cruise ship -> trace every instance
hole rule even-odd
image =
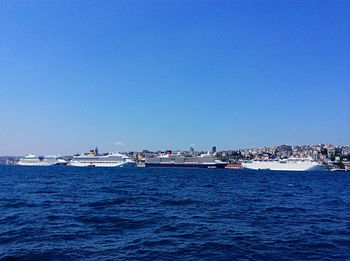
[[[134,161],[130,158],[125,155],[118,153],[112,153],[100,154],[99,155],[98,150],[97,148],[94,150],[90,150],[90,154],[83,154],[75,156],[74,155],[68,165],[70,166],[83,167],[131,167],[136,165]]]
[[[67,161],[66,161],[59,156],[55,155],[39,156],[38,157],[32,154],[30,154],[20,159],[17,163],[17,165],[26,166],[42,166],[61,165],[66,165],[67,163]]]
[[[249,161],[245,162],[242,164],[244,168],[256,170],[266,170],[289,171],[321,171],[326,170],[326,166],[319,163],[309,158],[288,158],[290,159],[270,160],[257,160]]]
[[[171,153],[171,151],[167,151],[167,154],[152,158],[146,158],[145,163],[145,167],[151,167],[182,168],[225,168],[226,163],[215,158],[215,156],[209,154],[205,154],[198,156],[183,156]]]

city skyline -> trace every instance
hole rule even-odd
[[[327,144],[322,143],[318,144],[283,144],[267,146],[247,147],[218,148],[215,144],[209,148],[197,148],[194,144],[190,144],[188,148],[181,149],[174,147],[163,148],[153,149],[145,148],[137,150],[106,150],[97,146],[94,147],[92,146],[84,150],[68,153],[53,152],[49,153],[34,153],[34,155],[51,155],[70,156],[75,155],[88,154],[92,151],[98,151],[104,154],[107,153],[140,153],[159,153],[163,154],[170,151],[174,153],[189,153],[212,154],[218,152],[218,153],[229,152],[236,152],[241,151],[258,153],[259,152],[274,152],[281,148],[289,148],[295,150],[306,151],[310,150],[317,151],[321,154],[322,149],[327,149],[329,153],[334,153],[331,151],[337,151],[339,148],[344,154],[342,155],[350,155],[350,145],[344,144],[341,145],[337,144]],[[24,156],[28,155],[33,154],[33,150],[32,152],[25,154],[6,154],[0,155],[1,157],[12,156]]]
[[[215,145],[220,150],[235,148],[249,148],[287,144],[322,144],[350,145],[350,61],[350,21],[348,12],[350,5],[347,1],[270,2],[258,1],[189,1],[185,3],[176,1],[105,1],[101,2],[41,1],[32,2],[2,1],[0,7],[0,112],[2,118],[0,132],[0,155],[50,154],[55,153],[70,154],[86,151],[97,146],[103,151],[126,151],[179,149],[186,150],[194,143],[197,150],[209,150]]]

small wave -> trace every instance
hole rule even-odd
[[[102,187],[104,188],[100,188],[100,191],[104,193],[108,193],[122,195],[128,195],[129,193],[129,191],[114,187]],[[127,189],[127,187],[122,187],[125,189]]]
[[[282,197],[292,197],[296,195],[293,193],[289,193],[291,192],[287,193],[281,194]]]
[[[57,215],[48,215],[47,218],[49,221],[59,220],[63,218],[62,217]]]
[[[307,210],[303,208],[293,207],[270,207],[265,209],[264,208],[263,212],[294,212],[298,211],[303,212],[301,211],[305,211]]]
[[[336,206],[349,206],[349,204],[347,202],[340,198],[335,198],[337,199],[330,200],[326,202],[327,205]]]
[[[109,232],[114,230],[129,229],[136,229],[141,228],[154,224],[154,221],[150,219],[134,220],[132,219],[122,218],[111,216],[80,216],[75,219],[75,220],[81,223],[88,225],[93,225],[101,229],[106,228]]]
[[[184,199],[180,200],[168,199],[170,200],[165,200],[161,202],[161,204],[166,205],[173,205],[177,206],[186,205],[190,205],[199,203],[200,202],[195,200],[189,199]]]
[[[194,227],[194,224],[188,223],[177,223],[179,224],[169,225],[165,225],[155,230],[156,233],[171,232],[175,232],[182,231],[188,229],[190,229]]]
[[[38,206],[36,204],[28,203],[27,201],[21,200],[14,200],[12,201],[11,201],[2,205],[1,207],[6,208],[17,208],[30,207],[34,207]]]
[[[39,190],[37,191],[31,193],[33,194],[57,194],[57,191],[47,190]]]
[[[16,218],[17,220],[17,216],[15,215],[12,215],[8,216],[0,217],[0,224],[3,223],[11,222],[15,220]]]
[[[307,244],[309,249],[328,249],[328,250],[332,249],[336,249],[337,247],[336,245],[330,242],[316,242],[314,243],[309,243]]]
[[[71,260],[79,258],[79,256],[75,254],[67,254],[59,253],[58,251],[54,251],[40,252],[40,253],[32,251],[21,251],[17,254],[0,256],[0,261],[17,261],[22,260],[26,261],[37,260]]]
[[[87,205],[94,208],[104,208],[113,206],[122,204],[127,202],[131,200],[130,199],[124,198],[117,198],[113,199],[109,199],[93,202],[92,203],[88,203]]]

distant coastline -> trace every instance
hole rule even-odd
[[[337,170],[348,170],[350,166],[350,146],[346,145],[336,146],[329,144],[318,144],[316,145],[296,145],[298,146],[285,145],[245,149],[237,149],[218,151],[215,145],[209,151],[197,151],[192,147],[187,150],[182,151],[178,150],[174,151],[169,150],[163,151],[152,151],[148,150],[124,152],[120,154],[110,153],[99,153],[97,148],[86,153],[62,156],[51,155],[47,156],[37,156],[33,155],[23,156],[0,156],[0,164],[13,165],[35,165],[39,163],[44,166],[46,157],[52,162],[52,157],[56,157],[59,161],[51,165],[105,166],[115,166],[134,165],[140,167],[148,166],[165,167],[192,167],[223,168],[221,167],[234,168],[251,167],[257,169],[264,168],[273,169],[277,162],[280,168],[282,163],[291,163],[299,161],[299,168],[308,161],[312,164],[326,165],[328,169]],[[20,164],[24,160],[34,160],[34,164]],[[168,158],[171,154],[172,159],[164,159],[165,155]],[[110,161],[114,158],[115,162]],[[288,165],[284,164],[283,168]]]
[[[336,146],[331,144],[317,144],[315,145],[289,145],[267,146],[252,148],[238,148],[226,150],[217,150],[216,146],[213,146],[210,150],[204,151],[197,151],[192,147],[187,150],[172,150],[173,153],[185,156],[190,156],[210,153],[226,161],[235,161],[241,159],[249,160],[256,159],[271,159],[295,157],[302,158],[310,157],[311,158],[318,161],[336,161],[349,160],[350,154],[350,145],[340,145]],[[139,151],[126,151],[120,152],[136,160],[143,160],[147,157],[156,157],[165,153],[167,150],[160,150],[154,151],[146,149]],[[0,157],[0,164],[4,164],[8,158],[16,160],[26,155],[4,155]],[[64,158],[71,158],[74,155],[63,155]],[[80,155],[77,152],[75,155]]]

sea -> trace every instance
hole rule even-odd
[[[168,169],[146,168],[85,168],[60,166],[45,167],[0,166],[0,260],[280,260],[350,260],[350,172],[296,172],[254,171],[234,169]]]

